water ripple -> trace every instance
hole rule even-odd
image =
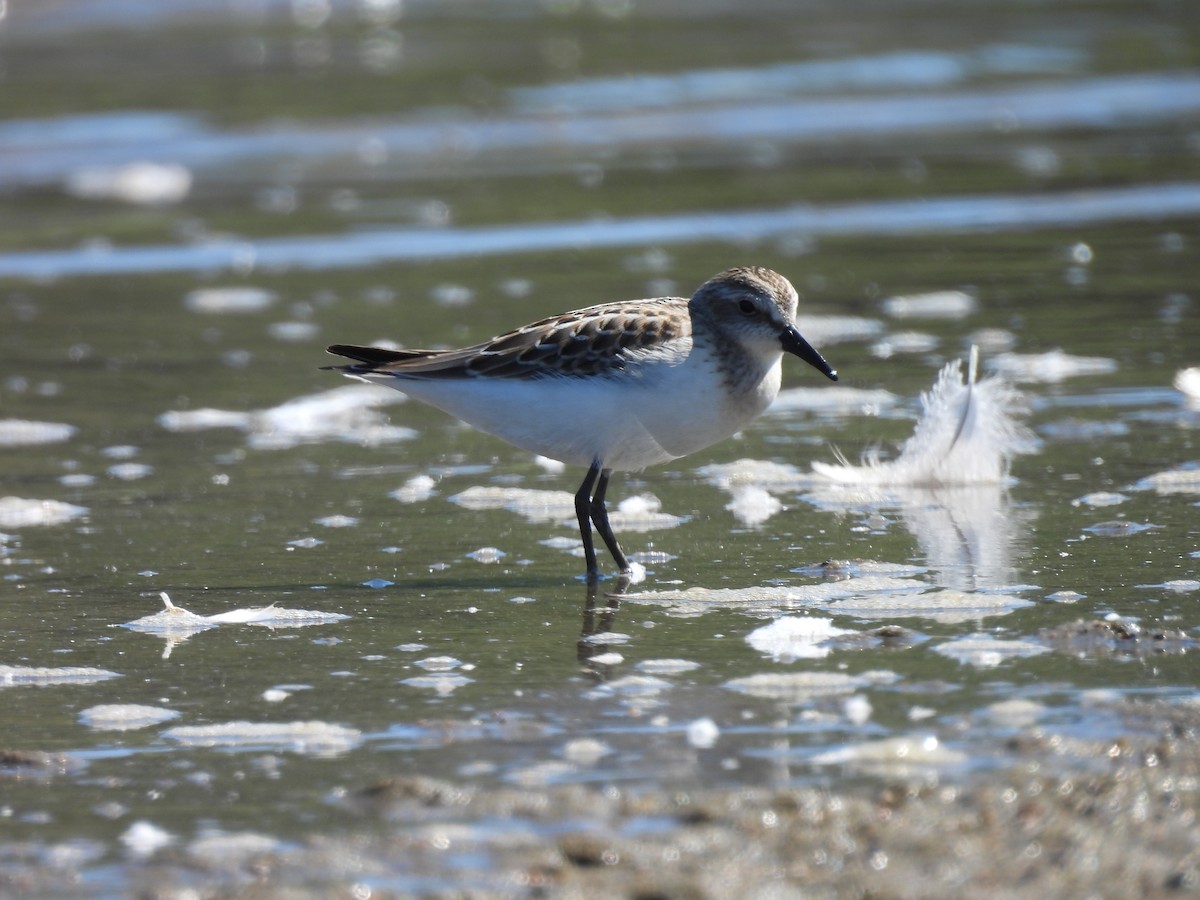
[[[419,179],[452,166],[472,165],[494,172],[546,172],[572,153],[590,158],[599,151],[728,144],[742,147],[748,141],[816,142],[945,132],[1123,127],[1140,123],[1170,121],[1200,113],[1200,72],[1137,74],[925,94],[911,93],[749,101],[740,97],[709,105],[569,114],[546,106],[541,113],[475,118],[429,114],[410,118],[321,122],[298,126],[280,123],[241,131],[219,131],[187,116],[138,113],[90,115],[76,127],[70,119],[60,120],[51,131],[42,131],[43,123],[16,121],[0,127],[0,188],[59,183],[80,167],[152,162],[239,175],[256,166],[282,161],[352,158],[386,160],[391,177]],[[89,133],[106,136],[81,143],[79,137]]]
[[[709,211],[663,216],[519,224],[474,228],[402,229],[202,244],[33,251],[0,254],[0,277],[39,279],[86,275],[139,274],[176,271],[330,269],[365,266],[391,262],[611,247],[680,244],[710,241],[740,244],[795,235],[818,236],[893,235],[1057,227],[1121,220],[1157,220],[1200,213],[1200,181],[1051,194],[979,195],[932,199],[875,201],[817,206],[807,204],[767,210]]]

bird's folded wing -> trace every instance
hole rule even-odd
[[[350,345],[332,345],[327,351],[359,361],[356,365],[333,367],[351,374],[381,374],[403,378],[444,379],[482,377],[519,379],[552,376],[596,375],[621,372],[631,351],[647,350],[691,334],[686,300],[679,298],[661,298],[649,309],[645,302],[606,304],[547,318],[470,347],[443,351],[419,350],[391,350]]]

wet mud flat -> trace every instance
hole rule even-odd
[[[576,784],[538,788],[490,787],[405,775],[347,788],[329,802],[353,812],[362,826],[287,840],[252,831],[198,839],[123,861],[94,859],[79,868],[80,848],[11,844],[0,847],[0,893],[11,896],[266,897],[856,897],[1179,896],[1200,889],[1200,703],[1134,702],[1118,703],[1113,734],[1080,738],[1037,726],[1015,733],[1006,748],[1014,762],[1001,770],[978,772],[953,781],[939,780],[934,767],[893,758],[855,779],[838,779],[837,786],[648,789]],[[21,771],[58,765],[51,757],[4,758],[5,778],[22,777]]]

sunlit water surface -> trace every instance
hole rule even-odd
[[[1200,363],[1200,116],[1195,30],[1130,12],[1068,22],[1036,4],[1008,17],[914,5],[899,28],[855,21],[852,8],[689,15],[619,4],[563,12],[515,3],[516,17],[372,5],[379,22],[336,5],[331,17],[212,18],[185,5],[153,22],[9,9],[6,122],[0,124],[0,497],[0,674],[7,767],[0,840],[68,847],[91,865],[157,841],[249,829],[283,839],[354,818],[336,798],[384,776],[419,774],[487,784],[746,785],[834,784],[894,768],[896,740],[922,775],[952,780],[1006,764],[1005,738],[1030,725],[1093,736],[1112,729],[1108,701],[1134,695],[1195,701],[1200,558],[1200,399],[1174,386],[1177,372]],[[613,577],[588,594],[569,497],[583,473],[541,462],[400,396],[320,372],[326,343],[394,339],[411,346],[461,345],[565,308],[637,296],[687,293],[720,268],[751,262],[785,272],[802,292],[801,326],[842,374],[836,389],[789,360],[782,402],[743,434],[698,455],[614,482],[614,523],[646,577],[615,599]],[[937,370],[971,347],[1024,392],[1037,446],[1015,459],[1010,484],[959,489],[835,491],[811,481],[811,463],[893,449],[908,436]],[[162,594],[198,617],[275,606],[324,618],[246,612],[187,626],[129,625],[163,610]],[[45,52],[47,46],[87,46],[93,69]],[[54,754],[53,771],[22,772],[21,752]]]

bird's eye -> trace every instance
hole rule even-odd
[[[745,316],[753,315],[757,312],[757,308],[752,301],[743,299],[738,304],[740,310]]]

